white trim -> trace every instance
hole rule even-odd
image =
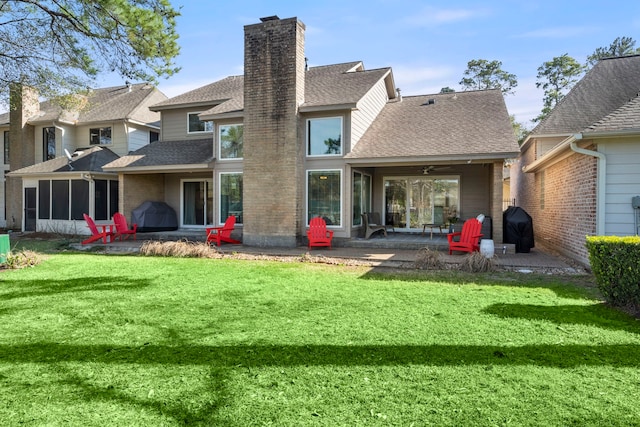
[[[202,229],[213,226],[213,224],[207,223],[207,213],[209,209],[207,202],[207,195],[205,190],[204,198],[203,202],[204,202],[203,208],[204,222],[206,224],[184,224],[184,183],[188,182],[192,182],[205,183],[205,188],[208,184],[213,192],[213,178],[206,178],[193,178],[192,179],[184,178],[180,179],[180,209],[179,207],[180,227],[188,228]],[[215,195],[212,195],[212,202],[215,206]],[[213,205],[210,210],[213,212]]]
[[[224,171],[218,173],[217,194],[217,209],[218,225],[222,226],[226,220],[226,216],[223,220],[221,210],[222,202],[221,204],[222,188],[221,189],[222,181],[222,175],[239,175],[243,177],[243,171]],[[244,219],[244,194],[242,194],[243,212],[242,216],[242,220]],[[237,221],[235,225],[241,225],[244,223],[241,221]]]
[[[226,158],[222,156],[222,144],[221,133],[223,127],[229,127],[238,126],[243,128],[243,123],[235,123],[233,124],[219,124],[217,127],[217,133],[216,131],[217,139],[217,145],[218,159],[222,162],[237,161],[241,161],[245,158],[243,157]],[[244,154],[244,142],[242,142],[242,150]]]

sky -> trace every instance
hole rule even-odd
[[[200,0],[171,0],[172,5],[182,13],[177,19],[177,30],[182,51],[175,61],[182,71],[167,79],[160,79],[158,88],[168,96],[172,97],[231,75],[243,75],[244,26],[259,23],[261,17],[276,15],[282,19],[296,17],[306,25],[305,53],[310,67],[362,60],[366,69],[392,67],[395,84],[404,96],[433,94],[448,86],[458,91],[463,90],[459,83],[470,59],[501,60],[503,70],[516,75],[519,81],[514,94],[505,96],[508,111],[529,128],[534,127],[530,120],[539,114],[542,108],[543,90],[536,88],[538,66],[566,53],[581,63],[599,47],[608,47],[616,37],[631,37],[640,44],[640,2],[633,0],[608,2],[585,0],[578,2],[558,0],[494,1],[342,0],[273,0],[269,1],[249,0],[222,1]],[[117,76],[106,76],[98,82],[100,87],[123,84]]]

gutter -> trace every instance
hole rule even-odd
[[[569,146],[573,152],[598,158],[597,179],[596,210],[596,235],[605,236],[605,230],[604,215],[606,206],[605,202],[606,192],[606,157],[603,153],[591,150],[588,150],[578,147],[575,141],[583,139],[583,134],[581,133],[573,136],[569,142]]]

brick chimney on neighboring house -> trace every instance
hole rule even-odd
[[[244,77],[244,132],[243,137],[244,153],[243,190],[243,241],[246,245],[264,247],[295,247],[299,242],[303,223],[304,159],[304,127],[300,122],[298,108],[304,101],[305,81],[304,24],[295,18],[281,19],[275,16],[261,19],[262,23],[245,26]]]
[[[39,106],[38,93],[35,89],[18,84],[11,86],[10,93],[10,105],[9,162],[11,171],[35,164],[35,128],[26,122],[39,112]],[[22,230],[23,209],[22,178],[8,176],[6,183],[6,192],[5,196],[7,217],[7,229]]]

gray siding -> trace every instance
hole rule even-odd
[[[350,147],[353,148],[358,142],[382,109],[388,100],[387,93],[384,80],[380,80],[358,103],[358,109],[351,114],[351,134]]]
[[[605,235],[611,235],[625,236],[637,234],[634,228],[634,211],[631,205],[631,197],[640,196],[640,140],[627,139],[608,142],[599,144],[599,150],[606,155],[607,161],[606,195],[605,210]]]
[[[167,111],[162,111],[162,118],[161,127],[162,125],[161,138],[164,141],[170,141],[190,139],[201,139],[210,136],[213,138],[212,132],[193,133],[189,134],[187,131],[187,125],[188,113],[201,112],[213,106],[211,106],[196,108],[186,108]]]

